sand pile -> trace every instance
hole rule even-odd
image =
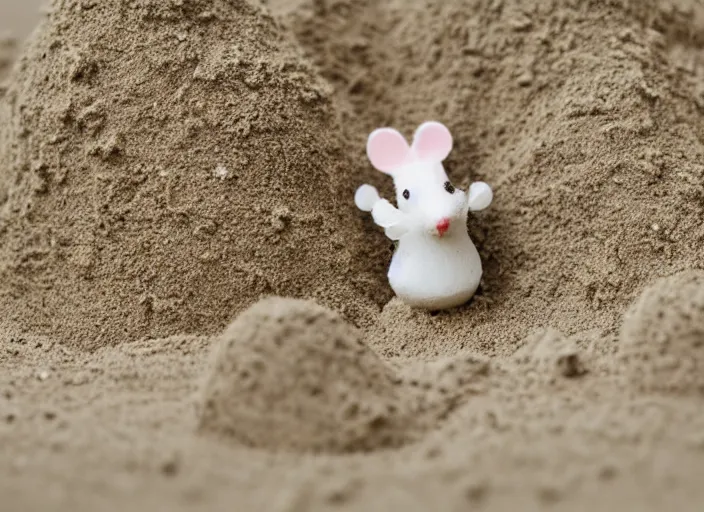
[[[274,19],[254,3],[203,0],[136,3],[128,7],[122,2],[56,2],[42,29],[29,44],[2,104],[0,163],[0,316],[25,332],[48,333],[87,347],[130,338],[189,332],[209,333],[220,329],[235,313],[266,293],[314,297],[359,321],[370,318],[372,301],[389,295],[355,240],[361,236],[361,223],[355,224],[344,185],[357,179],[338,131],[327,87],[285,39]]]
[[[622,312],[651,278],[698,266],[702,258],[701,191],[703,147],[700,134],[700,55],[688,43],[698,31],[700,16],[685,2],[594,2],[577,4],[560,1],[525,3],[509,0],[497,2],[474,1],[401,3],[388,6],[372,2],[338,2],[326,9],[316,10],[312,1],[287,18],[311,56],[335,85],[340,102],[351,107],[355,133],[364,134],[377,125],[388,124],[405,129],[407,134],[424,119],[443,119],[454,134],[455,146],[447,165],[450,178],[465,187],[470,180],[483,179],[495,187],[495,204],[470,222],[470,229],[486,266],[481,299],[459,313],[432,319],[423,314],[399,313],[397,303],[383,319],[378,345],[406,355],[448,353],[472,345],[488,352],[507,355],[528,332],[549,325],[567,334],[595,328],[615,334]],[[379,174],[373,184],[389,183]]]
[[[512,359],[520,367],[536,371],[546,375],[550,378],[558,377],[573,378],[584,376],[588,371],[588,357],[579,347],[576,340],[567,338],[559,332],[552,329],[547,329],[536,332],[527,338],[524,345],[516,351]]]
[[[311,302],[274,298],[259,302],[240,316],[223,334],[219,352],[205,390],[205,405],[201,419],[201,429],[229,436],[247,445],[263,448],[343,452],[398,445],[404,441],[404,426],[413,418],[403,418],[402,406],[391,370],[363,343],[360,333],[344,323],[339,316]]]
[[[628,365],[634,385],[650,390],[683,393],[704,393],[704,271],[687,271],[658,281],[648,288],[629,310],[625,317],[621,333],[622,353]]]
[[[227,328],[221,338],[204,391],[199,430],[252,447],[275,450],[341,453],[395,448],[416,439],[426,430],[436,427],[438,418],[443,417],[457,404],[457,389],[487,374],[487,363],[470,358],[433,367],[395,372],[363,343],[361,332],[347,324],[336,314],[312,302],[274,297],[259,302],[243,313]]]

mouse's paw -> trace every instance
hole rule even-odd
[[[376,203],[380,201],[380,197],[376,188],[367,184],[362,184],[357,190],[354,197],[355,205],[361,210],[367,212],[371,212]]]
[[[405,222],[401,222],[385,228],[385,235],[390,239],[394,241],[398,240],[409,231],[409,229]]]
[[[476,182],[471,184],[468,195],[468,203],[470,211],[479,211],[488,207],[491,203],[493,199],[493,192],[491,188],[487,183],[481,182]]]
[[[386,236],[393,240],[397,240],[408,231],[405,225],[405,215],[387,200],[380,198],[377,189],[367,183],[359,187],[355,194],[355,203],[359,210],[371,212],[374,222],[379,226],[384,228]]]
[[[392,205],[388,200],[382,199],[373,206],[372,215],[375,223],[385,229],[386,236],[392,240],[397,240],[408,231],[407,222],[407,218],[405,214]]]
[[[376,225],[386,228],[399,224],[402,221],[404,216],[402,212],[395,207],[386,199],[381,199],[374,204],[372,211],[372,216]]]

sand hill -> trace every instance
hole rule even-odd
[[[272,17],[245,1],[226,4],[204,1],[153,3],[127,8],[121,3],[58,2],[27,49],[3,103],[1,164],[5,171],[0,182],[2,249],[0,308],[3,317],[26,332],[52,333],[78,344],[92,347],[126,338],[218,331],[241,308],[265,294],[316,297],[358,321],[370,316],[373,298],[385,297],[380,279],[359,256],[361,223],[353,218],[341,184],[358,178],[338,129],[328,89],[284,37]]]

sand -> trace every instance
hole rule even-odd
[[[0,494],[9,510],[215,510],[226,506],[246,510],[580,510],[698,510],[704,503],[704,411],[702,293],[704,98],[701,86],[704,5],[683,1],[550,1],[528,4],[517,0],[337,1],[176,0],[143,2],[54,0],[0,90]],[[391,245],[351,200],[357,184],[372,183],[389,198],[391,182],[365,162],[364,141],[371,129],[390,124],[408,135],[427,118],[445,122],[456,141],[446,169],[457,187],[481,178],[495,189],[495,203],[467,222],[486,269],[479,294],[465,306],[437,313],[414,311],[393,297],[384,276]],[[15,52],[3,44],[0,60]]]

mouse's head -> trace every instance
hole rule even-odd
[[[450,181],[442,164],[452,149],[453,141],[449,130],[439,122],[425,122],[417,128],[411,147],[397,130],[389,128],[378,129],[370,134],[367,144],[367,154],[373,166],[393,178],[396,191],[398,208],[408,216],[411,221],[412,229],[423,231],[430,235],[441,237],[448,235],[457,230],[466,230],[466,218],[469,208],[466,192],[456,189]]]

